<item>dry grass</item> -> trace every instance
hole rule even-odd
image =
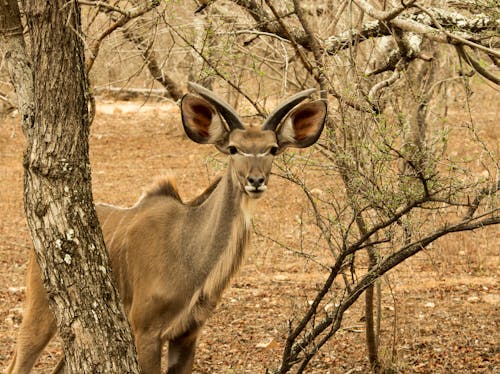
[[[381,353],[385,363],[403,373],[494,373],[500,371],[498,344],[500,293],[498,282],[499,257],[498,252],[500,242],[498,228],[447,236],[386,275],[383,280]],[[262,373],[278,364],[287,329],[288,319],[305,308],[310,297],[323,281],[323,275],[316,265],[268,240],[254,235],[246,262],[201,335],[195,366],[195,373]],[[187,199],[202,191],[217,174],[211,159],[214,149],[190,143],[181,132],[177,108],[167,106],[147,107],[140,110],[129,103],[101,102],[91,135],[94,200],[130,206],[155,176],[171,170],[177,177],[182,195]],[[12,354],[17,328],[22,317],[24,276],[30,243],[23,215],[22,196],[22,168],[23,138],[19,128],[19,118],[7,118],[0,127],[0,212],[0,367],[6,366]],[[267,195],[256,213],[255,223],[258,230],[288,243],[298,243],[300,234],[297,223],[308,204],[296,187],[279,178],[274,178]],[[342,329],[311,365],[309,373],[328,373],[367,372],[362,316],[362,301],[358,303],[346,314]],[[493,144],[499,140],[498,117],[498,99],[475,119],[480,132]],[[59,346],[52,343],[37,366],[37,372],[50,372],[59,354]],[[461,140],[468,130],[463,129],[456,132],[450,142],[451,151],[462,152],[467,149]],[[449,116],[458,126],[464,111]]]

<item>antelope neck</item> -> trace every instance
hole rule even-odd
[[[195,264],[196,270],[201,277],[203,293],[209,296],[218,297],[241,263],[248,240],[248,231],[250,216],[249,207],[250,199],[241,189],[230,164],[226,173],[212,193],[203,204],[196,208],[196,212],[190,217],[194,220],[199,219],[199,230],[196,238],[185,238],[193,241],[191,250],[195,251],[199,261]],[[186,233],[192,236],[193,233]]]

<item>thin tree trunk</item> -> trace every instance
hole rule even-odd
[[[0,3],[0,14],[8,27],[18,33],[5,32],[6,26],[0,23],[3,38],[22,48],[9,57],[21,60],[23,73],[19,75],[8,65],[20,102],[28,102],[20,107],[27,138],[27,148],[24,161],[25,211],[37,258],[49,299],[63,342],[66,359],[66,373],[138,373],[139,371],[131,332],[112,281],[111,271],[100,228],[92,202],[90,165],[88,155],[89,126],[87,108],[87,82],[80,28],[80,11],[77,3],[62,0],[44,1],[26,1],[26,14],[31,42],[31,71],[24,50],[18,6],[15,0]],[[33,78],[33,87],[28,87],[31,73]]]
[[[374,309],[375,286],[372,284],[365,290],[365,320],[366,342],[368,357],[372,371],[377,374],[380,370],[380,365],[378,357],[378,339],[379,341],[378,330],[376,327]],[[369,271],[373,269],[377,264],[377,258],[373,247],[369,246],[367,250],[369,258]],[[380,293],[378,296],[380,299]]]
[[[375,325],[373,304],[374,302],[374,285],[372,284],[366,288],[365,295],[365,320],[366,342],[368,357],[372,371],[376,373],[380,371],[380,364],[378,356],[378,347],[379,341],[378,330]],[[361,235],[366,235],[367,231],[366,221],[361,212],[362,212],[356,199],[356,192],[351,189],[351,177],[350,170],[356,170],[357,166],[350,164],[344,160],[338,158],[337,162],[338,168],[346,190],[348,198],[351,204],[355,218],[356,225]],[[376,250],[374,246],[368,244],[367,251],[369,262],[369,271],[377,265],[377,261]]]

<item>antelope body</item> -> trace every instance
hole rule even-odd
[[[186,94],[180,104],[185,133],[195,142],[213,144],[222,152],[230,155],[226,173],[193,202],[184,203],[180,198],[173,180],[164,178],[155,185],[131,208],[121,208],[108,205],[97,205],[96,209],[109,253],[115,281],[134,334],[139,361],[143,374],[160,374],[162,346],[168,342],[168,374],[191,373],[197,337],[206,320],[214,310],[231,278],[240,265],[248,240],[251,207],[267,188],[267,184],[274,156],[290,146],[300,148],[312,145],[320,136],[326,114],[326,105],[322,100],[297,105],[313,93],[314,89],[303,91],[281,104],[260,127],[245,127],[233,109],[225,102],[201,86],[189,83],[199,95]],[[29,373],[40,353],[56,332],[56,326],[50,311],[39,269],[32,252],[28,273],[26,309],[20,328],[15,355],[6,373]],[[54,371],[64,371],[64,358]]]

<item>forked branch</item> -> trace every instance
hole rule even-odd
[[[313,318],[317,318],[316,312],[319,305],[339,274],[347,257],[347,252],[342,253],[336,261],[316,298],[296,328],[291,331],[287,339],[281,365],[276,373],[285,374],[294,366],[300,362],[302,370],[311,358],[340,328],[344,313],[363,293],[375,280],[407,259],[426,248],[430,244],[442,237],[451,233],[474,230],[483,227],[500,224],[500,217],[491,212],[477,219],[464,221],[451,225],[445,225],[419,240],[402,247],[394,253],[386,257],[377,264],[366,274],[360,280],[332,312],[327,314],[320,322],[316,321],[314,326],[297,342],[298,335],[309,325]]]
[[[118,11],[115,6],[110,7],[106,7],[106,9],[119,12],[122,15],[112,25],[105,30],[95,39],[93,43],[89,44],[89,54],[86,65],[87,73],[91,70],[96,58],[97,58],[102,41],[114,31],[119,28],[124,26],[133,19],[141,16],[160,5],[160,0],[149,0],[144,5],[136,7],[127,11],[122,10]],[[103,2],[85,1],[84,0],[83,5],[96,5],[100,7],[104,7]]]

